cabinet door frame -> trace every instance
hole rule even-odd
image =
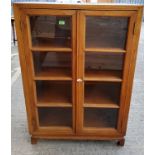
[[[137,12],[135,11],[79,11],[77,17],[78,21],[77,36],[78,40],[77,45],[77,79],[82,79],[81,82],[77,82],[77,116],[77,124],[76,129],[78,134],[98,135],[105,136],[124,136],[125,129],[121,127],[127,122],[123,121],[128,117],[128,111],[124,115],[124,110],[122,109],[128,109],[129,107],[129,102],[125,102],[127,91],[128,93],[129,89],[128,85],[129,81],[128,77],[130,69],[130,61],[132,60],[133,52],[132,54],[133,46],[133,41],[135,25],[136,20],[137,16]],[[124,63],[123,74],[120,98],[120,107],[118,117],[117,127],[116,129],[112,128],[99,129],[90,127],[84,128],[83,124],[84,120],[84,107],[83,109],[84,101],[84,75],[85,69],[84,65],[85,61],[84,55],[85,47],[85,34],[86,20],[86,16],[97,16],[124,17],[128,17],[129,19],[128,30],[127,35],[126,50]],[[125,115],[125,118],[123,118],[124,116]]]
[[[30,134],[37,135],[42,134],[51,135],[51,136],[56,134],[67,135],[74,135],[75,133],[75,109],[76,105],[75,94],[75,80],[76,76],[74,71],[77,69],[75,68],[76,62],[76,15],[76,11],[72,10],[63,10],[43,9],[23,9],[18,12],[15,11],[16,14],[20,12],[19,18],[16,18],[16,23],[18,26],[20,30],[18,30],[18,34],[20,34],[19,41],[19,46],[21,46],[20,53],[19,52],[20,57],[24,57],[20,60],[20,63],[25,65],[23,71],[26,73],[22,73],[24,77],[23,80],[25,83],[24,87],[27,87],[27,94],[25,94],[25,97],[29,99],[29,101],[26,101],[26,108],[30,110],[27,110],[27,114],[28,118],[30,115],[29,122],[29,130]],[[34,77],[34,70],[32,54],[31,50],[32,50],[31,36],[30,31],[30,27],[29,16],[34,16],[32,15],[45,16],[71,16],[72,18],[72,70],[72,120],[72,126],[71,128],[67,127],[40,127],[39,125],[39,121],[37,109],[37,102],[36,87]],[[25,66],[29,65],[29,67],[28,68]]]

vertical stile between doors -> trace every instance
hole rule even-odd
[[[80,134],[82,129],[83,123],[83,111],[82,107],[84,100],[84,81],[83,83],[84,75],[84,52],[83,54],[85,39],[84,35],[85,29],[82,27],[85,27],[85,21],[84,16],[81,15],[81,11],[78,11],[77,14],[77,26],[78,24],[77,29],[77,80],[80,79],[83,81],[81,82],[77,82],[76,80],[77,86],[77,94],[76,92],[77,100],[77,116],[76,114],[77,119],[75,120],[77,120],[76,124],[77,133]]]
[[[77,41],[76,37],[77,33],[76,35],[77,23],[76,17],[76,13],[74,10],[74,14],[72,16],[72,109],[73,107],[72,112],[73,110],[72,116],[73,130],[75,134],[76,130],[76,103],[77,105],[76,100],[76,55],[77,51],[76,46],[76,41]]]

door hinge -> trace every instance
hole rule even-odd
[[[136,29],[136,22],[134,22],[133,31],[133,35],[135,35]]]

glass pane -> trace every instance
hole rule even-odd
[[[89,78],[90,80],[94,78],[98,79],[99,81],[99,77],[101,79],[112,81],[114,80],[117,81],[121,81],[122,79],[123,64],[124,60],[124,54],[120,53],[111,53],[91,52],[86,52],[85,55],[85,78]]]
[[[88,70],[122,70],[124,58],[124,54],[120,53],[121,54],[117,53],[107,53],[109,52],[105,53],[97,52],[92,53],[94,52],[89,53],[91,52],[86,52],[85,57],[85,69]]]
[[[72,127],[72,109],[70,108],[51,108],[47,107],[49,108],[38,108],[39,122],[40,126],[57,126]]]
[[[71,53],[61,52],[33,52],[33,56],[34,66],[35,74],[36,76],[40,76],[61,77],[69,77],[69,79],[72,75],[71,74],[72,66]]]
[[[31,16],[30,19],[31,34],[32,40],[32,46],[35,47],[71,47],[71,23],[72,25],[71,17],[67,16]]]
[[[84,127],[106,128],[109,127],[116,128],[117,123],[117,119],[118,111],[117,109],[107,109],[91,108],[85,108],[84,111]]]
[[[87,16],[86,19],[86,48],[118,48],[125,49],[126,39],[128,27],[128,18],[126,17],[107,17]]]
[[[36,81],[37,98],[38,104],[42,104],[47,103],[52,105],[52,104],[54,105],[61,104],[65,103],[63,104],[72,104],[72,91],[71,82],[67,81]]]
[[[121,85],[120,83],[112,82],[85,82],[85,99],[84,103],[87,104],[96,104],[97,107],[97,104],[115,105],[119,105],[120,99],[120,95]]]

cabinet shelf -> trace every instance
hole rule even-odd
[[[37,99],[37,106],[60,107],[71,107],[72,103],[72,95],[71,86],[71,82],[67,82],[49,81],[36,81]]]
[[[113,83],[109,82],[104,83],[100,82],[87,82],[85,85],[85,95],[84,106],[91,107],[95,107],[95,106],[99,108],[100,107],[108,107],[119,108],[119,104],[120,92],[121,85],[118,83]]]
[[[36,74],[34,78],[34,80],[72,80],[72,78],[70,69],[66,68],[62,68],[58,67],[60,68],[56,67],[58,68],[43,67],[42,68],[42,69],[36,73]]]
[[[119,107],[119,105],[112,103],[106,103],[108,104],[104,103],[105,104],[99,103],[95,103],[87,102],[89,103],[85,103],[84,106],[84,107],[91,108],[109,108],[118,109]]]
[[[69,44],[69,40],[61,38],[35,38],[34,40],[37,40],[37,42],[34,41],[34,42],[31,48],[29,48],[33,51],[55,51],[60,52],[58,51],[62,52],[60,51],[67,52],[71,52],[72,50],[71,46]]]
[[[85,52],[108,52],[111,53],[109,52],[114,53],[126,53],[126,50],[119,48],[85,48]]]
[[[30,50],[33,51],[45,52],[49,51],[47,52],[72,52],[72,49],[70,48],[66,48],[52,47],[44,47],[40,46],[36,46],[34,47],[30,47]]]
[[[122,75],[122,71],[108,70],[86,70],[85,76],[84,80],[87,81],[107,81],[118,82],[122,82],[122,77],[121,79]]]
[[[70,103],[54,103],[56,104],[52,103],[50,103],[46,102],[48,103],[44,102],[38,102],[37,105],[37,107],[72,107],[72,104]]]

